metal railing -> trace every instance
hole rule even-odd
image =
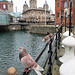
[[[45,72],[44,75],[52,75],[52,71],[55,58],[57,61],[57,49],[61,48],[60,47],[61,36],[62,30],[62,26],[61,24],[58,28],[58,29],[55,34],[51,37],[50,41],[46,43],[45,47],[44,47],[42,51],[41,49],[41,52],[36,56],[35,61],[37,62],[40,58],[42,54],[43,54],[49,44],[49,48],[47,56],[44,62],[42,67],[43,67],[44,70],[47,64],[47,67]],[[29,75],[30,71],[26,74],[25,72],[20,75]],[[42,71],[42,73],[43,73],[43,72]]]
[[[48,65],[47,69],[45,73],[45,75],[52,75],[53,66],[55,58],[57,61],[57,51],[60,47],[61,37],[62,29],[62,25],[61,25],[58,30],[52,37],[50,40],[51,43],[49,45],[48,57],[47,58],[48,60],[46,62],[48,61]],[[43,68],[44,68],[44,67],[43,66]]]

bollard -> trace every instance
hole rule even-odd
[[[6,73],[6,75],[18,75],[16,68],[12,67],[8,68],[8,69]]]
[[[69,35],[69,31],[67,31],[63,33],[64,38],[68,37]],[[70,36],[73,36],[73,34],[72,32]]]
[[[60,66],[59,71],[60,75],[75,75],[75,59],[73,59],[65,63]]]
[[[63,39],[69,36],[69,31],[67,31],[63,33]],[[73,36],[73,34],[72,32],[70,36]],[[64,48],[64,45],[61,46]]]
[[[73,36],[69,36],[65,38],[62,42],[62,44],[63,44],[65,48],[65,52],[63,56],[58,59],[63,63],[70,61],[71,59],[75,59],[75,38],[71,37]]]

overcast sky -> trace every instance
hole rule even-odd
[[[29,7],[29,1],[31,0],[13,0],[14,6],[14,11],[16,11],[16,6],[17,8],[17,12],[22,12],[23,8],[23,6],[25,2],[26,1]],[[55,12],[55,0],[47,0],[48,6],[49,4],[49,10],[51,8],[54,14]],[[43,7],[43,6],[45,2],[45,0],[37,0],[37,7]],[[10,1],[12,0],[7,0]]]

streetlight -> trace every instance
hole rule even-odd
[[[45,26],[46,24],[46,0],[45,1]]]

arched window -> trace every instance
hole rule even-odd
[[[32,15],[33,17],[33,13],[32,11]]]
[[[58,6],[59,9],[59,2],[57,6]]]
[[[57,17],[59,18],[59,13],[57,13]]]
[[[67,6],[67,0],[64,2],[64,8],[68,7]]]

